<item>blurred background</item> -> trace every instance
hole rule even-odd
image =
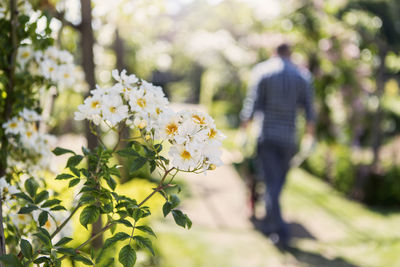
[[[224,143],[224,166],[204,176],[180,176],[178,182],[182,188],[183,208],[194,222],[190,231],[176,227],[171,221],[163,219],[161,213],[161,198],[152,202],[159,215],[151,222],[159,236],[154,241],[157,249],[156,258],[142,252],[137,266],[191,267],[197,266],[400,266],[400,96],[399,89],[400,67],[400,2],[396,0],[165,0],[50,0],[36,2],[39,8],[56,18],[40,21],[51,26],[56,41],[61,48],[72,52],[82,68],[85,81],[71,89],[58,92],[49,108],[50,132],[59,136],[61,146],[79,150],[81,145],[86,144],[84,124],[73,120],[72,115],[94,84],[105,86],[112,84],[111,69],[123,69],[162,87],[170,100],[177,105],[187,105],[207,111],[215,118],[217,126],[227,137]],[[238,129],[240,109],[247,92],[251,68],[256,64],[271,57],[274,50],[283,40],[293,44],[293,62],[309,69],[314,77],[315,103],[317,115],[317,146],[297,168],[292,169],[282,199],[284,217],[290,222],[295,238],[290,252],[280,252],[260,233],[254,230],[249,219],[251,215],[249,186],[254,175],[253,159],[256,133],[254,127],[244,132]],[[148,170],[144,169],[132,175],[127,175],[120,181],[119,190],[127,194],[146,195],[157,178],[149,175]],[[77,221],[75,222],[76,244],[83,238]],[[304,119],[298,117],[299,139],[304,131]],[[261,200],[255,206],[257,217],[263,209]],[[262,195],[263,186],[255,188],[257,195]]]

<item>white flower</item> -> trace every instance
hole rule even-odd
[[[14,117],[2,125],[5,130],[5,133],[8,134],[16,134],[14,135],[20,134],[22,133],[24,125],[22,120],[16,117]]]
[[[57,76],[57,80],[61,83],[66,86],[71,86],[73,85],[75,81],[74,72],[75,72],[74,65],[62,65],[58,67]]]
[[[172,157],[172,166],[180,170],[189,171],[196,169],[199,165],[202,160],[200,153],[193,151],[188,151],[185,146],[181,145],[172,146],[168,154]]]
[[[27,109],[28,108],[24,108],[19,114],[21,117],[27,121],[32,122],[36,121],[40,121],[41,119],[41,117],[36,111]]]
[[[52,60],[44,60],[40,65],[41,73],[45,78],[50,80],[52,81],[56,81],[57,77],[57,64]]]
[[[96,94],[94,95],[89,97],[85,99],[84,104],[82,104],[78,106],[78,110],[74,115],[74,119],[77,120],[83,120],[85,119],[92,120],[97,126],[102,118],[100,116],[103,104],[102,103],[102,98],[100,95]]]
[[[156,129],[155,134],[155,138],[158,139],[168,139],[172,140],[174,136],[178,133],[178,130],[180,122],[180,115],[179,117],[176,113],[170,112],[166,112],[166,113],[160,116],[158,122],[158,126]]]
[[[21,46],[18,50],[18,62],[20,62],[22,68],[24,68],[26,64],[33,56],[33,52],[31,47],[29,46]]]
[[[102,99],[103,104],[101,108],[102,112],[102,115],[104,119],[110,122],[111,126],[114,126],[121,121],[127,118],[128,116],[128,111],[129,109],[127,105],[123,105],[123,102],[121,96],[117,94],[112,94],[114,95],[104,95]]]
[[[134,84],[138,82],[138,78],[134,75],[133,74],[128,76],[127,74],[126,76],[126,71],[125,69],[121,71],[121,74],[119,74],[117,69],[114,69],[112,72],[112,77],[117,81],[123,85],[130,85]]]
[[[4,176],[0,178],[0,189],[1,197],[5,199],[7,201],[11,199],[11,195],[15,194],[19,192],[21,192],[14,186],[9,184],[6,180]]]

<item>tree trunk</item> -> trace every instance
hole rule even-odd
[[[8,79],[7,83],[5,104],[3,112],[2,117],[3,122],[6,122],[10,118],[13,104],[15,100],[14,92],[15,80],[15,75],[16,59],[18,46],[17,31],[18,23],[18,19],[17,0],[10,0],[11,25],[10,32],[10,38],[12,46],[13,47],[8,59],[9,65],[8,69],[5,70],[5,73]],[[3,131],[1,139],[1,149],[0,172],[0,177],[2,177],[6,174],[7,164],[7,157],[8,139]],[[5,255],[6,253],[5,235],[3,226],[2,203],[3,197],[0,192],[0,256]],[[4,266],[0,261],[0,267]]]
[[[379,54],[380,64],[376,72],[376,95],[378,98],[379,102],[378,108],[373,118],[372,128],[372,132],[371,141],[373,153],[373,161],[371,165],[373,171],[378,166],[379,160],[379,154],[382,143],[383,134],[382,132],[382,128],[383,110],[380,102],[384,91],[385,81],[385,76],[384,78],[385,70],[385,58],[387,54],[387,48],[381,45]]]
[[[95,42],[94,37],[92,26],[92,9],[90,0],[81,0],[81,24],[80,28],[81,34],[82,65],[85,75],[85,79],[89,86],[89,90],[94,89],[96,84],[95,79],[95,69],[93,47]],[[92,133],[88,121],[85,125],[86,136],[88,144],[88,149],[93,150],[98,144],[96,136]],[[92,236],[98,233],[102,226],[102,221],[100,216],[97,222],[93,224],[92,232]],[[98,249],[102,247],[103,243],[102,235],[92,241],[93,248]],[[85,95],[88,96],[89,92]]]

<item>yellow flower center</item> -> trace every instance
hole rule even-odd
[[[138,100],[137,98],[137,103],[140,107],[144,108],[146,106],[146,102],[143,98],[139,98]]]
[[[165,130],[168,135],[171,135],[175,133],[176,131],[177,133],[178,127],[176,124],[177,123],[170,123],[166,126]]]
[[[23,220],[25,220],[25,215],[21,214],[18,214],[18,219]]]
[[[63,77],[64,75],[64,78],[69,78],[70,77],[69,73],[64,73]]]
[[[158,116],[161,112],[161,109],[160,108],[156,108],[156,113]]]
[[[17,123],[13,122],[12,123],[11,122],[9,126],[11,127],[9,128],[16,128],[17,127]]]
[[[188,150],[183,150],[180,156],[185,160],[189,160],[191,159],[191,155],[190,152],[186,151]]]
[[[49,72],[53,72],[54,71],[54,67],[49,67],[48,71],[49,69]]]
[[[23,52],[21,56],[23,57],[21,58],[25,58],[29,57],[30,53],[26,51],[27,52]]]
[[[214,129],[210,129],[209,134],[208,132],[208,137],[211,139],[215,137],[217,133],[218,132]]]
[[[45,222],[45,226],[48,230],[49,228],[50,230],[51,224],[50,220],[47,220],[46,224]]]
[[[99,101],[94,101],[91,103],[91,107],[94,109],[99,107],[100,103]]]
[[[116,113],[116,107],[110,107],[109,109],[111,113]]]
[[[205,118],[203,117],[198,116],[200,115],[193,115],[192,117],[195,123],[203,125],[204,123],[205,125]]]
[[[26,135],[29,139],[31,137],[33,133],[31,131],[27,131],[26,134]]]

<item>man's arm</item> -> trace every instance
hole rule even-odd
[[[259,111],[263,109],[265,98],[264,93],[265,95],[265,88],[266,80],[264,79],[260,79],[250,87],[250,90],[245,98],[242,110],[240,113],[241,125],[242,127],[246,127],[248,123],[253,117],[255,111]]]
[[[306,134],[313,136],[315,135],[315,120],[316,120],[315,116],[315,112],[313,102],[314,90],[310,80],[305,80],[304,89],[303,106],[304,104],[305,115],[307,123],[306,126]]]

